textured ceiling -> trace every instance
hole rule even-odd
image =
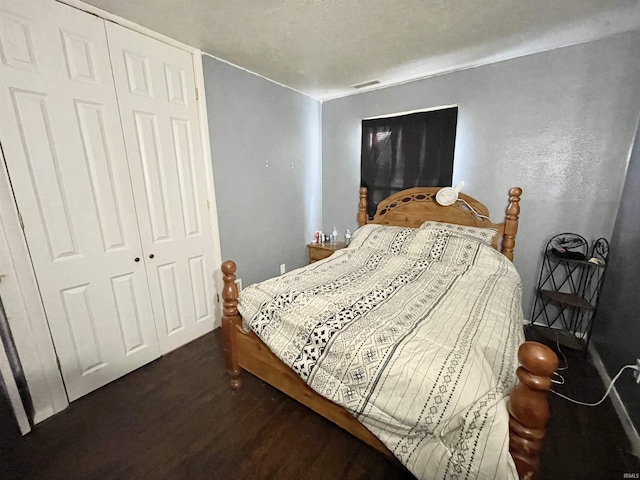
[[[380,79],[384,86],[444,72],[595,39],[619,32],[640,28],[640,0],[253,0],[84,0],[90,4],[204,51],[214,56],[319,99],[325,99],[355,93],[350,86],[373,79]]]

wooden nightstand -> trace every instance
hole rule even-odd
[[[307,245],[309,252],[309,264],[323,259],[328,257],[335,252],[335,251],[346,247],[346,244],[343,242],[336,242],[332,243],[311,243]]]

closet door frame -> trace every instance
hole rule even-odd
[[[3,158],[0,152],[0,198],[11,198],[11,202],[3,202],[0,211],[0,224],[7,239],[13,265],[20,283],[20,295],[7,293],[2,296],[5,306],[10,303],[24,313],[10,325],[24,371],[38,373],[26,377],[34,407],[33,423],[38,423],[67,407],[68,403],[49,330],[28,251],[19,220],[19,213],[14,201]],[[214,305],[214,329],[219,326],[221,313],[219,295],[222,289],[220,238],[218,226],[206,104],[204,78],[201,51],[122,18],[77,0],[50,0],[87,12],[188,52],[192,57],[198,99],[197,103],[201,132],[200,138],[207,179],[208,216],[211,229],[214,264],[216,268],[213,281],[215,286]]]
[[[34,409],[32,422],[37,423],[66,408],[69,404],[54,348],[26,242],[21,225],[19,214],[14,199],[4,158],[0,150],[0,254],[9,256],[10,262],[0,273],[5,276],[1,279],[0,291],[7,318],[29,389]]]

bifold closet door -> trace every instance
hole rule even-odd
[[[69,398],[73,400],[158,357],[159,350],[137,221],[103,20],[50,0],[0,0],[0,138],[18,207],[21,213],[30,253]]]
[[[166,353],[213,329],[214,311],[212,298],[214,262],[213,257],[213,242],[208,212],[206,176],[203,160],[192,55],[184,51],[112,23],[107,23],[107,34],[125,141],[129,162],[150,290],[153,302],[157,331],[161,352]]]

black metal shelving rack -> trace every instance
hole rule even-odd
[[[564,233],[553,236],[545,245],[531,321],[537,327],[548,327],[538,330],[545,335],[571,348],[586,350],[590,339],[606,269],[609,252],[609,242],[601,237],[594,242],[590,251],[588,251],[588,243],[582,236],[572,233]],[[559,257],[553,254],[553,245],[573,245],[570,251],[584,254],[585,260]]]

